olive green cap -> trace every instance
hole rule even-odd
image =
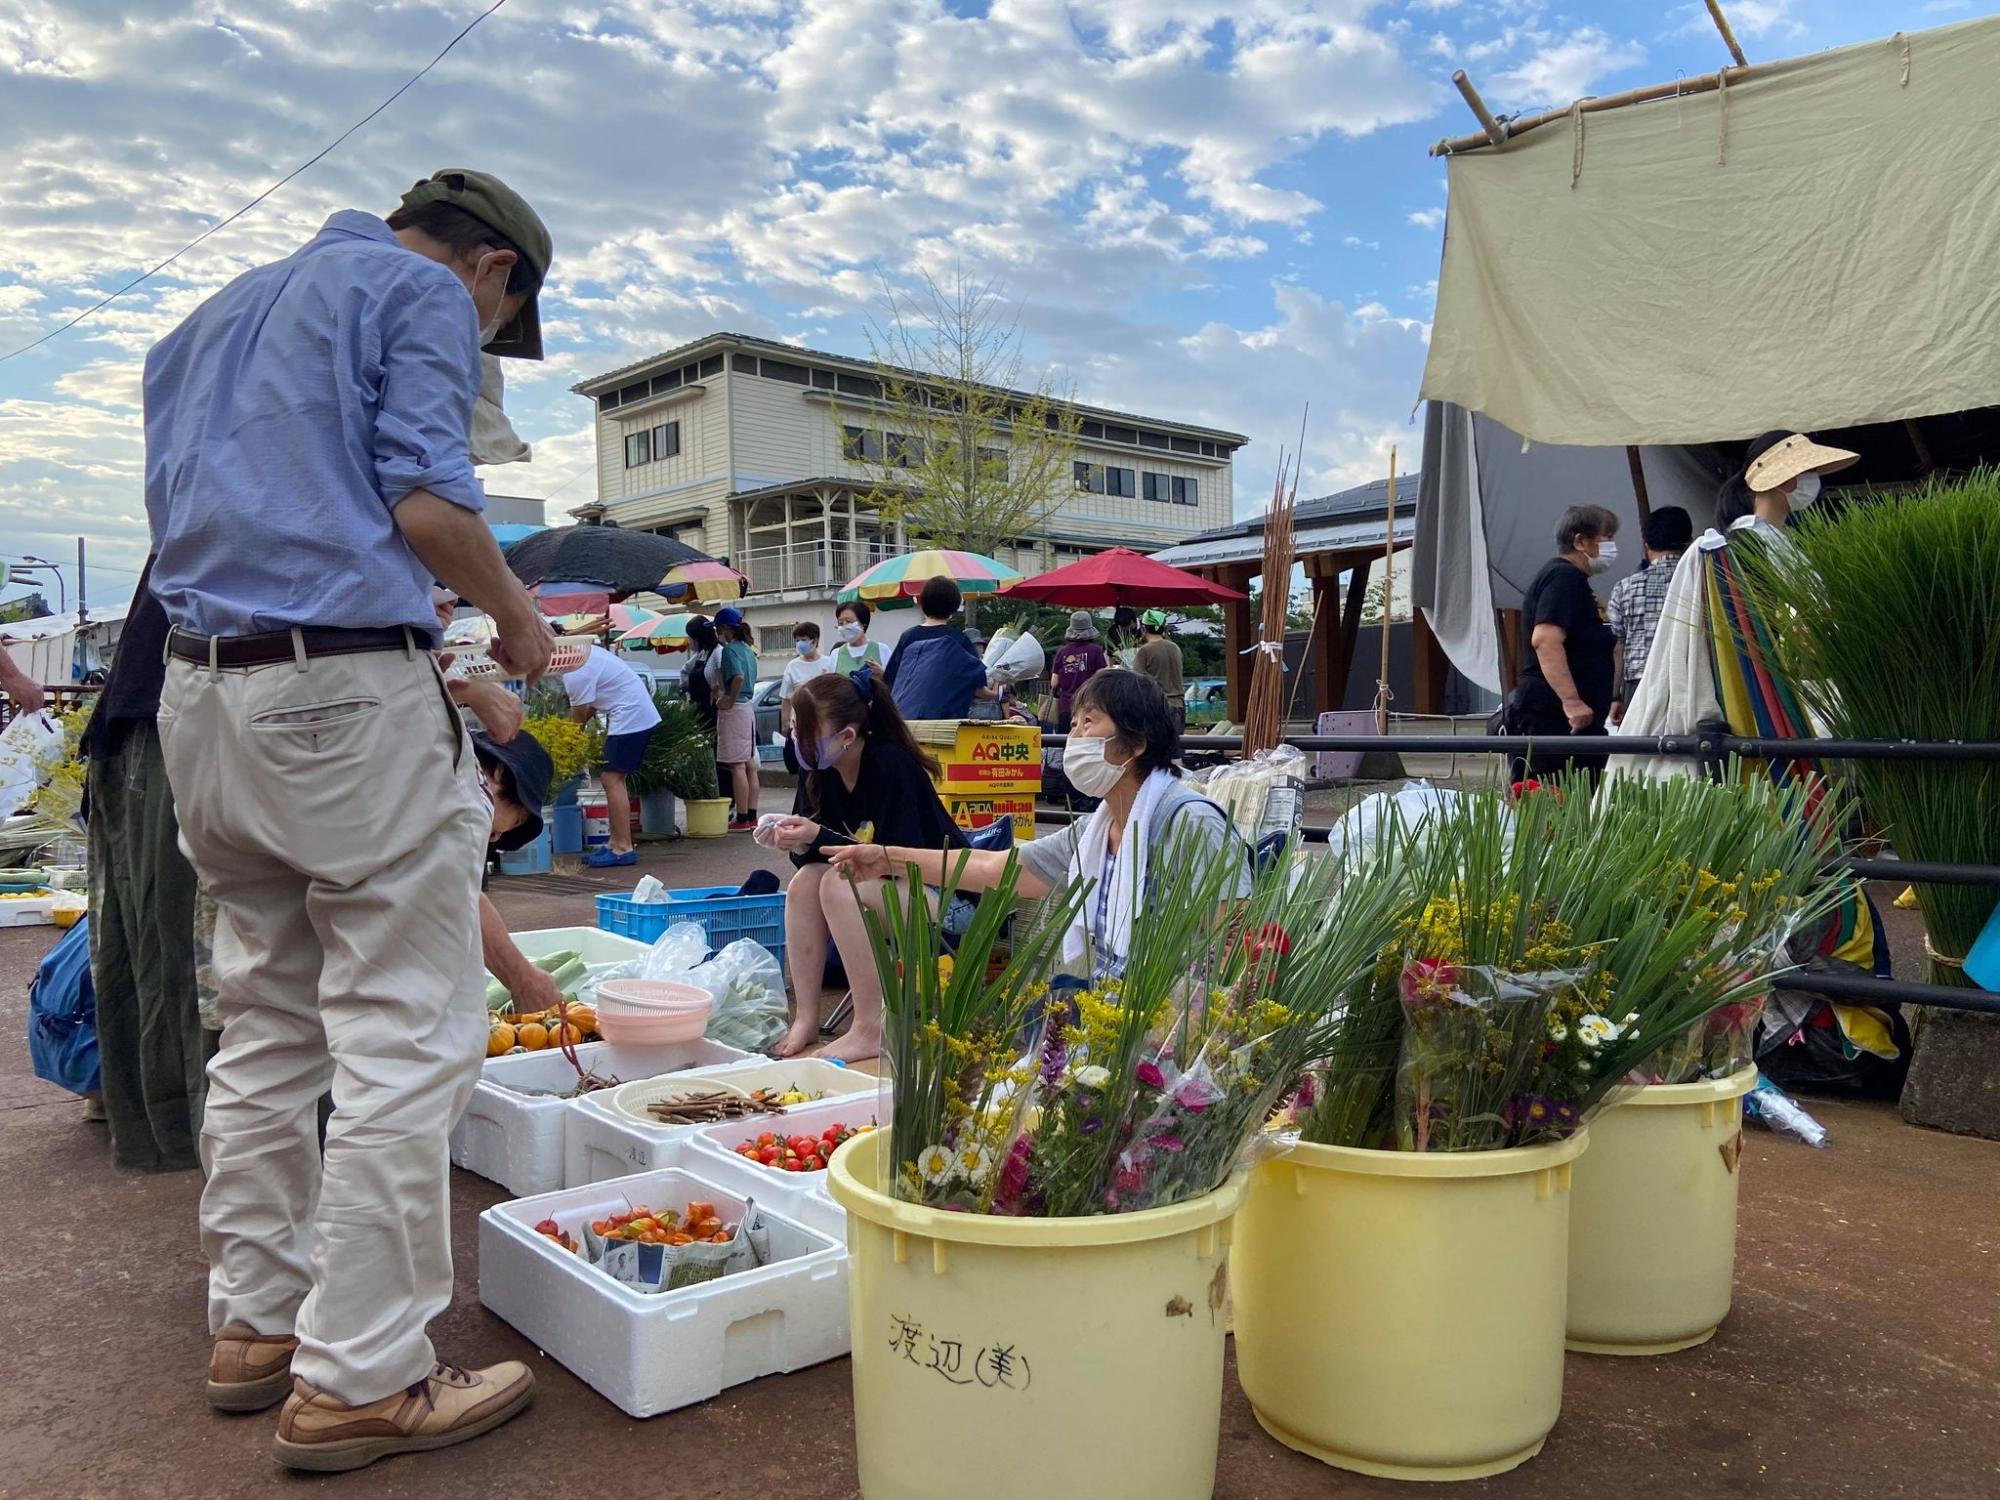
[[[496,356],[538,360],[544,358],[538,304],[541,283],[545,281],[552,261],[552,240],[544,223],[523,198],[493,175],[469,169],[445,169],[414,185],[401,199],[402,208],[415,210],[435,203],[451,204],[483,222],[519,250],[536,273],[536,284],[517,314],[484,349]]]

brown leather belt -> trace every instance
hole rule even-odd
[[[176,660],[221,668],[248,668],[322,657],[390,651],[427,651],[433,648],[430,633],[406,627],[366,629],[308,628],[231,637],[210,637],[174,628],[167,649]]]

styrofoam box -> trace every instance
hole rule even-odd
[[[669,1169],[507,1202],[484,1211],[479,1226],[480,1301],[622,1410],[635,1417],[651,1416],[710,1398],[729,1387],[770,1374],[788,1373],[849,1353],[848,1260],[845,1246],[757,1200],[770,1233],[770,1263],[707,1283],[658,1294],[637,1293],[533,1231],[535,1223],[551,1217],[581,1244],[583,1222],[634,1206],[679,1208],[692,1198],[710,1201],[731,1221],[744,1211],[744,1198],[698,1174]]]
[[[451,1161],[520,1194],[548,1192],[563,1186],[567,1135],[573,1101],[559,1095],[576,1084],[576,1072],[560,1049],[551,1049],[487,1059],[466,1108],[450,1135]],[[722,1044],[704,1040],[651,1046],[626,1046],[593,1042],[576,1048],[578,1060],[593,1073],[627,1082],[660,1074],[747,1060],[751,1054]],[[523,1094],[518,1088],[550,1090],[547,1095]]]
[[[48,925],[53,922],[54,900],[49,896],[27,896],[16,900],[0,901],[0,927],[10,927],[34,925]]]
[[[552,953],[576,951],[586,964],[616,963],[646,956],[650,950],[647,944],[616,934],[603,931],[593,926],[543,929],[510,934],[515,944],[529,959],[537,959]]]
[[[564,1137],[563,1181],[572,1188],[615,1177],[682,1164],[682,1146],[702,1125],[646,1125],[632,1119],[596,1093],[572,1101]],[[871,1094],[880,1088],[880,1079],[818,1059],[754,1060],[721,1069],[698,1066],[692,1077],[709,1076],[747,1090],[795,1083],[807,1091],[849,1095]],[[727,1123],[765,1129],[769,1115]]]
[[[887,1114],[878,1097],[850,1097],[790,1108],[782,1116],[733,1121],[696,1128],[680,1158],[683,1168],[712,1178],[733,1192],[755,1197],[760,1204],[769,1201],[805,1224],[845,1238],[845,1212],[831,1197],[827,1172],[785,1173],[745,1159],[732,1148],[765,1131],[787,1135],[818,1135],[833,1124],[886,1126]]]

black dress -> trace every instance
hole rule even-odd
[[[797,866],[824,861],[824,848],[858,841],[926,850],[965,847],[965,833],[953,822],[923,766],[900,745],[870,741],[864,746],[855,786],[850,790],[837,771],[808,772],[801,776],[793,810],[795,814],[819,822],[822,833],[812,846],[791,856]]]

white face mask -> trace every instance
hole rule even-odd
[[[1085,796],[1100,798],[1106,795],[1122,778],[1129,763],[1118,764],[1107,761],[1105,755],[1108,742],[1105,738],[1071,735],[1065,744],[1063,766],[1065,775],[1073,787]]]
[[[1617,550],[1615,541],[1607,539],[1600,542],[1598,553],[1588,561],[1588,572],[1594,576],[1607,572],[1617,560]]]
[[[1822,490],[1822,477],[1817,471],[1808,471],[1798,477],[1790,494],[1790,506],[1795,510],[1810,506],[1819,498]]]
[[[838,624],[835,631],[836,638],[843,643],[850,644],[859,639],[863,633],[862,628],[858,622],[849,621]]]

